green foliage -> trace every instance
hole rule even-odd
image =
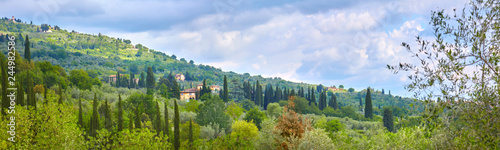
[[[188,101],[190,102],[186,103],[185,109],[188,111],[196,113],[198,110],[200,103],[196,100],[190,100]]]
[[[392,132],[396,131],[394,129],[394,123],[393,119],[392,110],[387,108],[384,108],[383,115],[383,119],[384,127],[386,127],[388,131]]]
[[[373,118],[373,109],[371,97],[370,90],[370,88],[367,88],[367,92],[365,100],[365,118]]]
[[[233,101],[229,102],[229,103],[227,107],[226,113],[231,117],[232,117],[233,120],[237,120],[243,113],[244,109],[237,104],[236,102]]]
[[[177,150],[180,148],[180,132],[179,123],[180,125],[179,116],[179,111],[178,107],[177,100],[174,100],[174,149]]]
[[[124,127],[123,109],[123,104],[120,93],[118,96],[119,101],[118,99],[118,103],[117,105],[118,109],[117,119],[118,117],[117,122],[118,122],[117,125],[117,130],[118,132],[123,131]]]
[[[90,90],[91,87],[93,82],[92,83],[92,78],[89,77],[89,76],[84,70],[80,69],[75,69],[70,72],[69,80],[72,84],[77,86],[77,87],[81,89],[85,89]]]
[[[209,125],[210,123],[219,125],[219,129],[227,129],[229,125],[230,116],[225,113],[226,112],[226,108],[224,102],[217,96],[213,96],[210,94],[206,94],[200,99],[205,99],[205,101],[199,107],[196,118],[196,122],[202,126]]]
[[[245,121],[240,121],[238,120],[234,122],[232,126],[232,131],[231,136],[238,136],[244,139],[249,140],[253,140],[257,137],[258,133],[258,129],[256,125],[254,123]]]
[[[254,107],[254,108],[247,112],[244,118],[242,119],[246,121],[255,123],[255,124],[260,130],[261,126],[261,123],[266,117],[265,113],[260,111],[257,107]]]
[[[303,138],[300,141],[299,140],[300,144],[298,144],[298,149],[303,150],[316,149],[320,150],[319,149],[323,150],[334,149],[336,148],[333,142],[328,136],[327,132],[324,131],[324,129],[313,129],[315,130],[306,131]]]
[[[93,107],[92,111],[92,115],[90,123],[90,136],[95,136],[97,135],[97,131],[100,129],[99,122],[99,115],[97,110],[98,104],[97,99],[97,95],[98,94],[94,93]]]
[[[283,110],[283,106],[282,108],[278,103],[269,103],[267,107],[266,114],[269,118],[277,118],[282,115]]]

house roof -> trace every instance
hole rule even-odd
[[[178,74],[174,77],[178,77],[185,76],[183,74]]]
[[[195,93],[196,92],[196,88],[190,88],[192,89],[187,89],[183,91],[179,92],[182,93]]]

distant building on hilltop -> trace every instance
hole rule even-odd
[[[185,80],[185,76],[182,74],[176,74],[175,77],[176,80],[183,81]]]

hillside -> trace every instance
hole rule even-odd
[[[179,82],[181,90],[192,88],[201,83],[204,78],[208,85],[222,85],[224,75],[229,79],[230,98],[237,101],[245,99],[243,82],[249,82],[253,85],[258,80],[260,84],[264,87],[269,84],[285,89],[298,91],[301,89],[315,88],[318,92],[322,89],[327,89],[322,85],[318,85],[303,83],[297,83],[284,80],[280,78],[265,78],[259,75],[251,75],[247,73],[239,74],[231,71],[226,73],[220,69],[212,66],[200,64],[194,64],[193,60],[188,61],[183,58],[178,58],[174,55],[169,56],[162,52],[154,50],[140,44],[132,45],[130,40],[112,37],[100,34],[94,35],[61,29],[56,25],[52,27],[45,25],[35,25],[18,22],[14,23],[6,18],[0,19],[0,32],[5,40],[6,35],[29,36],[31,45],[31,57],[36,62],[47,61],[54,65],[59,65],[68,72],[75,69],[82,69],[88,72],[96,73],[100,81],[108,83],[108,75],[116,75],[117,71],[124,75],[128,78],[130,73],[133,73],[137,79],[142,71],[147,72],[147,67],[152,67],[156,78],[163,77],[167,77],[169,73],[176,74],[188,74],[193,78],[189,81],[183,81]],[[390,91],[384,94],[379,90],[374,89],[373,97],[374,106],[395,106],[400,107],[407,112],[414,109],[410,106],[419,104],[418,102],[408,98],[390,95]],[[359,106],[359,99],[365,97],[366,89],[360,91],[348,92],[345,90],[330,92],[328,96],[331,97],[334,92],[341,102],[341,106]],[[24,54],[24,38],[16,38],[17,43],[16,47],[22,57]],[[6,52],[6,42],[1,41],[0,47],[5,54]],[[41,32],[42,26],[50,28],[50,32]],[[422,111],[422,106],[417,110]],[[345,85],[337,85],[340,87]]]

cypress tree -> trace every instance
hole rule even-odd
[[[192,148],[193,142],[193,133],[192,124],[192,120],[190,117],[189,126],[189,147]]]
[[[28,69],[27,71],[27,76],[26,81],[27,85],[25,86],[27,86],[26,93],[27,97],[26,102],[27,107],[29,110],[32,105],[31,102],[32,104],[31,99],[31,92],[30,88],[31,90],[30,79],[30,73]]]
[[[259,85],[259,80],[257,80],[256,86],[256,90],[255,94],[256,92],[255,104],[259,106],[262,106],[262,89],[260,83]]]
[[[138,84],[138,87],[143,88],[145,87],[145,83],[144,72],[141,72],[140,77]]]
[[[314,88],[312,88],[311,91],[311,102],[312,102],[316,104],[316,98],[314,94]]]
[[[228,102],[228,85],[226,75],[224,77],[223,89],[224,91],[223,95],[224,93],[223,97],[223,101],[225,102]]]
[[[121,78],[120,80],[120,75],[119,71],[117,71],[116,79],[115,83],[117,89],[118,88],[120,87]]]
[[[128,115],[129,119],[129,124],[128,128],[129,126],[129,131],[132,131],[133,129],[133,123],[134,117],[133,119],[132,113],[129,113],[129,117]]]
[[[48,85],[44,84],[44,104],[48,104],[47,94],[48,90],[47,86]]]
[[[164,104],[164,110],[165,108],[164,112],[165,126],[165,128],[163,134],[167,136],[167,137],[171,135],[169,134],[170,130],[169,123],[168,108],[167,105],[167,101],[165,101]]]
[[[372,110],[373,112],[372,108],[373,109],[371,98],[370,89],[368,86],[367,91],[365,102],[365,118],[373,118],[373,115]]]
[[[140,129],[141,127],[141,122],[140,111],[138,107],[136,107],[135,112],[135,127],[136,129]]]
[[[174,149],[177,150],[180,148],[180,134],[179,121],[180,123],[179,117],[179,113],[177,101],[174,98],[174,113],[175,111],[174,118]]]
[[[162,129],[161,122],[162,122],[161,119],[160,108],[158,102],[156,102],[156,117],[155,121],[156,125],[157,136],[159,136]]]
[[[98,108],[98,105],[96,93],[95,93],[94,97],[93,106],[93,113],[91,119],[91,126],[90,133],[91,131],[90,135],[92,136],[95,136],[97,134],[97,130],[99,130],[99,116],[97,108]]]
[[[2,101],[2,110],[1,110],[3,115],[6,115],[7,109],[8,111],[9,104],[10,102],[8,101],[7,92],[7,79],[8,77],[6,71],[7,71],[7,67],[5,57],[3,53],[4,52],[0,52],[0,64],[2,80],[1,83],[2,89],[1,87]]]
[[[147,75],[146,79],[147,93],[148,95],[152,95],[154,91],[153,91],[155,87],[155,80],[153,71],[151,67],[148,67]]]
[[[383,119],[384,127],[386,127],[388,131],[393,132],[394,130],[394,124],[393,119],[392,110],[386,107],[385,109],[384,107],[383,114]]]
[[[175,79],[170,83],[172,84],[170,93],[173,94],[173,98],[181,99],[180,98],[180,90],[179,85]]]
[[[123,130],[123,112],[122,103],[121,96],[119,93],[118,109],[118,126],[117,128],[119,129],[117,129],[119,132]]]
[[[82,111],[81,97],[79,97],[79,109],[78,124],[80,128],[81,128],[85,127],[83,125],[83,111],[82,113],[83,109]]]
[[[333,106],[334,110],[340,109],[339,108],[339,104],[338,104],[336,95],[334,95],[332,96],[333,100]]]
[[[58,104],[62,104],[63,102],[63,95],[62,86],[63,85],[59,84],[59,97]]]
[[[108,131],[112,131],[112,122],[111,113],[110,106],[106,97],[105,102],[105,120],[104,125],[105,123],[105,127]]]
[[[21,82],[18,82],[17,95],[17,103],[22,106],[25,106],[24,93],[24,91],[22,83],[22,79],[20,78],[17,79]]]
[[[131,71],[130,74],[129,87],[128,86],[129,90],[131,88],[135,88],[136,87],[136,83],[134,81],[135,76]]]
[[[29,63],[31,59],[30,51],[30,47],[28,35],[26,35],[25,44],[25,59],[28,60]],[[20,38],[22,38],[21,36]]]

